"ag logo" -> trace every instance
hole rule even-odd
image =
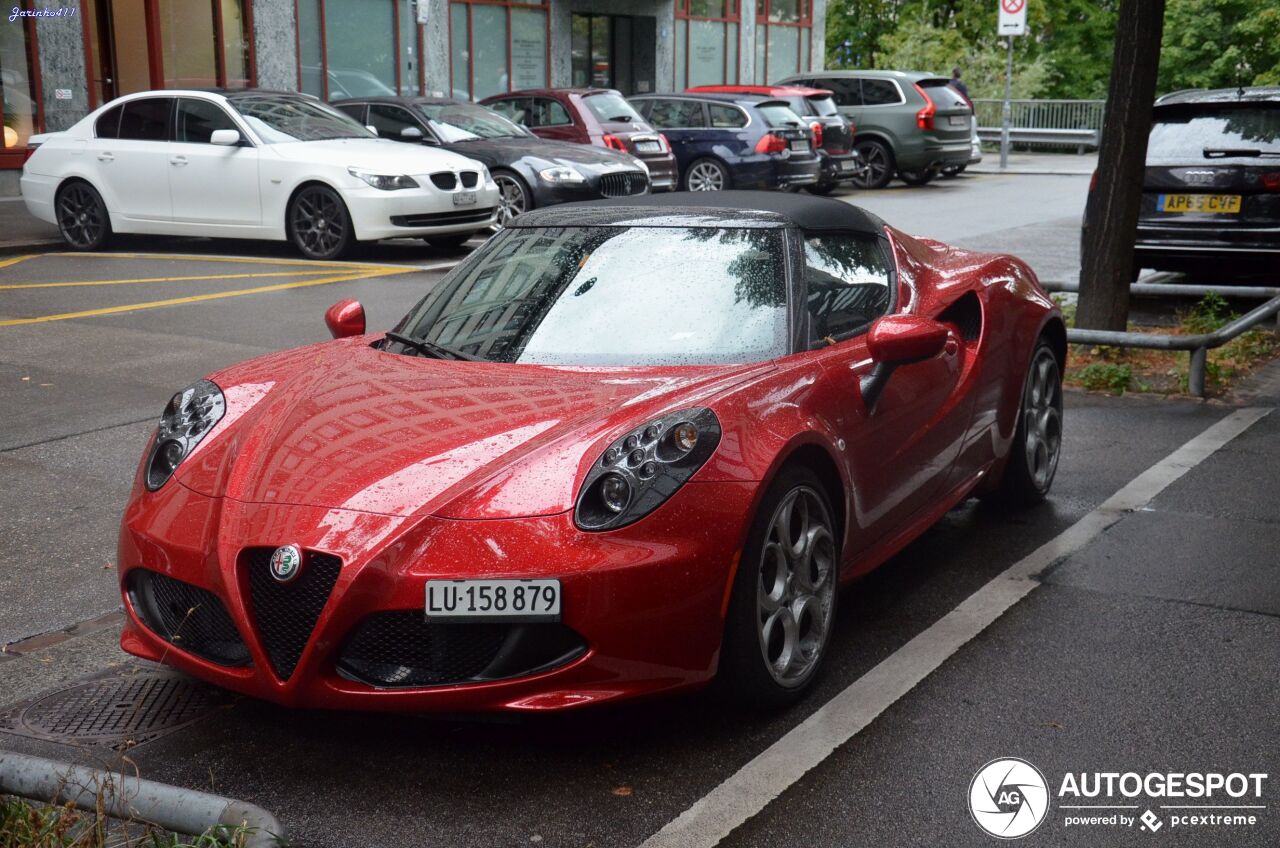
[[[988,763],[977,772],[970,785],[968,802],[972,817],[981,829],[992,836],[1004,839],[1013,839],[1027,835],[1037,828],[1045,818],[1049,808],[1049,795],[1047,783],[1042,773],[1034,766],[1023,760],[1015,758],[1001,758]]]
[[[288,583],[297,577],[300,572],[302,561],[301,549],[296,545],[287,545],[274,550],[270,560],[270,568],[271,576],[280,583]]]

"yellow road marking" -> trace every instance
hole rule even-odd
[[[372,263],[333,262],[327,263],[299,259],[208,256],[201,254],[173,254],[106,252],[60,252],[48,254],[63,257],[73,257],[174,260],[258,264],[263,265],[304,266],[335,272],[342,270],[366,270],[400,268],[405,266],[389,266]]]
[[[112,314],[193,303],[225,298],[331,284],[411,272],[418,269],[388,266],[377,271],[359,270],[313,280],[307,280],[239,290],[212,293],[133,304],[27,318],[0,320],[0,327],[32,324]]]
[[[0,284],[0,290],[11,290],[70,287],[114,285],[212,280],[227,280],[249,278],[278,277],[295,277],[331,273],[333,269],[325,270],[265,272],[259,273],[202,275],[108,280],[38,283]],[[352,273],[355,271],[347,271],[343,273]]]
[[[8,267],[34,257],[36,255],[19,255],[8,259],[0,260],[0,268]]]

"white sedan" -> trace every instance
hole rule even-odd
[[[32,136],[29,144],[36,149],[24,166],[21,188],[29,212],[58,226],[68,245],[80,250],[100,250],[115,232],[289,240],[308,258],[335,259],[357,241],[418,236],[439,247],[455,246],[495,223],[499,193],[485,165],[451,152],[382,140],[344,114],[307,95],[253,91],[219,93],[169,90],[126,95],[100,108],[66,131]]]

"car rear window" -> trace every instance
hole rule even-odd
[[[890,105],[904,102],[902,95],[896,84],[892,80],[873,78],[863,78],[861,82],[862,105]]]
[[[597,119],[603,122],[620,122],[643,121],[634,109],[621,95],[609,93],[588,96],[583,98],[584,102]]]
[[[838,109],[834,100],[830,95],[825,96],[810,96],[805,98],[808,104],[809,113],[815,115],[822,117],[828,117],[838,115]]]
[[[146,140],[170,140],[170,120],[173,98],[145,98],[127,102],[124,107],[119,127],[118,138],[123,139]]]
[[[786,128],[803,126],[803,120],[784,101],[760,103],[757,107],[770,128]]]
[[[123,110],[123,104],[110,108],[96,119],[95,126],[95,135],[99,138],[117,138],[121,114]]]
[[[1157,109],[1148,144],[1148,158],[1201,161],[1206,158],[1229,157],[1250,158],[1261,155],[1269,158],[1280,154],[1280,103],[1251,103],[1247,104],[1182,104]]]
[[[938,108],[945,109],[964,107],[969,108],[969,102],[955,88],[951,87],[949,79],[943,78],[920,80],[917,84],[926,91],[928,95],[934,102]]]

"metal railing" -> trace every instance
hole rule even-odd
[[[1263,287],[1192,286],[1136,283],[1131,286],[1131,293],[1142,295],[1202,295],[1210,293],[1235,297],[1270,297],[1266,302],[1213,332],[1191,335],[1155,334],[1071,328],[1067,330],[1068,343],[1076,344],[1100,345],[1190,352],[1188,391],[1193,396],[1204,398],[1208,351],[1219,347],[1271,319],[1280,319],[1280,289]],[[1078,292],[1078,285],[1059,284],[1051,288],[1055,291]]]
[[[1101,130],[1105,105],[1105,100],[1024,100],[1010,100],[1010,120],[1011,136],[1014,142],[1058,146],[1097,146]],[[1003,101],[998,99],[978,99],[973,100],[979,135],[988,140],[1001,131]]]

